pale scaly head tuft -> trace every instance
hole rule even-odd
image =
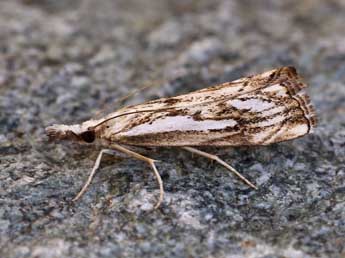
[[[78,141],[82,142],[91,143],[95,140],[95,134],[94,130],[89,130],[80,125],[71,125],[55,124],[51,126],[50,126],[45,129],[45,131],[50,140],[63,140]]]

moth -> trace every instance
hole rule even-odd
[[[162,98],[144,103],[123,108],[97,120],[89,120],[82,123],[73,125],[55,124],[46,128],[46,133],[52,140],[69,140],[92,144],[98,143],[105,147],[100,152],[92,170],[85,184],[73,200],[77,200],[84,194],[101,162],[102,156],[106,154],[115,155],[117,151],[125,153],[131,157],[145,162],[151,167],[158,182],[160,193],[155,209],[159,207],[163,200],[164,191],[163,183],[155,164],[155,160],[130,150],[129,146],[145,146],[168,147],[174,146],[215,161],[237,175],[247,184],[253,188],[257,187],[216,155],[210,154],[196,148],[202,146],[252,146],[265,145],[297,138],[312,132],[316,125],[316,115],[309,98],[303,89],[307,86],[305,85],[294,67],[282,67],[270,71],[217,85],[175,97]]]

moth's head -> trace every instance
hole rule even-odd
[[[67,140],[80,142],[91,143],[95,141],[96,137],[96,135],[95,130],[87,128],[83,128],[85,127],[81,125],[69,125],[55,124],[51,126],[50,126],[45,129],[45,131],[50,140]]]

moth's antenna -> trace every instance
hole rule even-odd
[[[158,84],[152,85],[154,84],[146,84],[148,85],[144,85],[138,88],[132,90],[126,95],[117,100],[115,103],[119,103],[123,102],[128,99],[135,96],[136,95],[140,92],[141,92],[146,89],[154,87],[157,87]]]
[[[139,110],[131,112],[123,113],[106,119],[102,121],[96,125],[92,127],[88,128],[90,129],[94,129],[99,126],[110,120],[123,116],[132,114],[141,113],[149,112],[160,111],[172,109],[171,107],[167,107],[167,108],[154,109],[148,110]]]
[[[156,80],[154,81],[148,81],[144,82],[142,86],[139,87],[129,91],[127,94],[114,101],[111,105],[111,106],[115,106],[115,107],[119,105],[123,105],[123,102],[128,99],[133,97],[146,89],[155,87],[159,87],[164,80]],[[107,103],[103,105],[103,107],[95,114],[95,118],[99,116],[107,110],[109,106],[109,103]]]

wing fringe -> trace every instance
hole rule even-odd
[[[307,87],[307,84],[303,83],[302,79],[299,75],[295,67],[289,66],[285,66],[287,67],[282,67],[272,72],[272,73],[269,77],[270,83],[279,83],[287,89],[291,97],[297,100],[300,106],[304,113],[305,117],[308,121],[310,129],[311,130],[316,127],[317,123],[317,118],[315,110],[311,103],[310,97],[306,93],[303,89]]]

